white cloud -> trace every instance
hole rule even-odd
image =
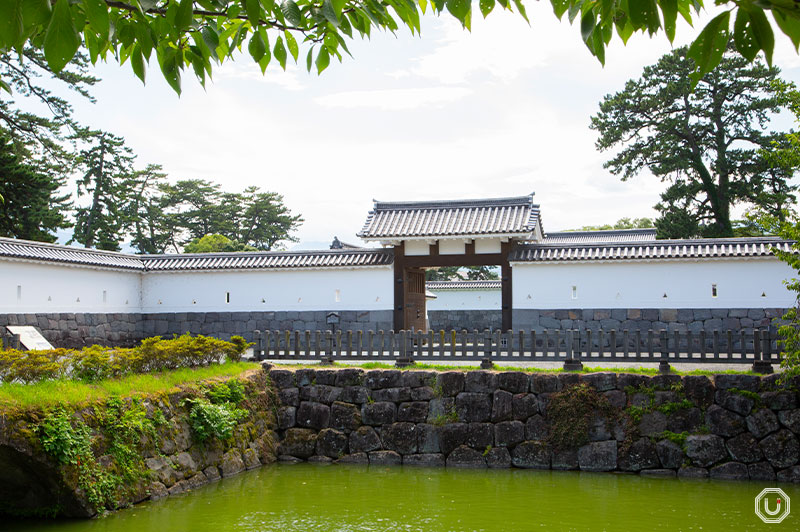
[[[437,106],[456,101],[468,95],[473,91],[466,88],[448,87],[430,87],[424,88],[392,89],[342,92],[321,96],[314,99],[316,103],[325,107],[334,107],[350,109],[359,108],[371,108],[390,111],[414,109],[426,106]]]

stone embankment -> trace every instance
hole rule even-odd
[[[279,461],[297,461],[461,467],[520,468],[630,472],[644,475],[789,482],[800,482],[800,410],[798,406],[798,379],[782,385],[778,376],[718,375],[713,377],[662,375],[651,377],[632,374],[537,374],[481,371],[451,372],[343,369],[272,369],[269,377],[278,391]]]
[[[258,369],[241,378],[223,379],[187,386],[176,392],[155,394],[124,400],[113,399],[75,408],[58,408],[44,410],[5,410],[0,417],[0,514],[27,515],[59,515],[75,517],[90,517],[106,509],[113,509],[188,491],[201,485],[275,461],[275,404],[266,373]],[[243,397],[236,405],[239,416],[228,438],[214,437],[198,438],[191,419],[193,402],[202,401],[213,386],[225,385],[237,380],[243,384]],[[50,437],[51,448],[63,444],[56,455],[46,450],[45,438]],[[82,437],[86,443],[85,450],[80,449]]]

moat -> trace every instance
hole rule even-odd
[[[146,503],[93,520],[6,521],[3,528],[8,532],[72,532],[138,532],[143,530],[237,531],[357,531],[638,530],[798,530],[797,509],[780,524],[765,525],[754,515],[754,496],[772,483],[649,478],[635,475],[525,470],[464,470],[436,468],[342,466],[309,464],[279,465],[265,467],[216,482],[183,495]],[[800,504],[800,486],[783,484],[782,490]]]

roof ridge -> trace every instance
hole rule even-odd
[[[513,204],[517,204],[532,205],[533,194],[525,196],[520,196],[493,198],[459,199],[443,200],[407,201],[386,201],[374,200],[373,210],[380,210],[391,209],[400,210],[412,210],[430,208],[437,208],[445,206],[455,208],[459,207],[482,206],[501,206]],[[539,205],[533,204],[534,206],[539,207]]]
[[[4,243],[52,249],[58,249],[86,253],[119,257],[132,258],[141,258],[143,255],[118,251],[102,250],[55,243],[37,241],[22,239],[7,237],[0,237],[0,243]]]

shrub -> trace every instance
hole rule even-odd
[[[189,400],[191,407],[189,420],[194,436],[200,443],[212,438],[223,440],[230,438],[237,422],[248,414],[245,410],[239,409],[230,403],[218,404],[213,404],[206,400],[201,399]]]
[[[58,378],[64,375],[65,363],[73,352],[65,349],[22,351],[11,349],[9,350],[0,350],[0,378],[6,382],[20,381],[26,383]]]
[[[61,349],[37,351],[0,350],[0,380],[7,382],[20,382],[27,383],[49,379],[59,378],[65,375],[75,379],[90,382],[116,377],[132,373],[148,373],[187,367],[205,366],[227,360],[235,362],[240,361],[244,352],[251,344],[239,336],[232,337],[230,342],[200,335],[193,337],[189,333],[170,339],[164,339],[158,336],[145,339],[136,348],[109,348],[96,345],[84,348],[80,351]]]

